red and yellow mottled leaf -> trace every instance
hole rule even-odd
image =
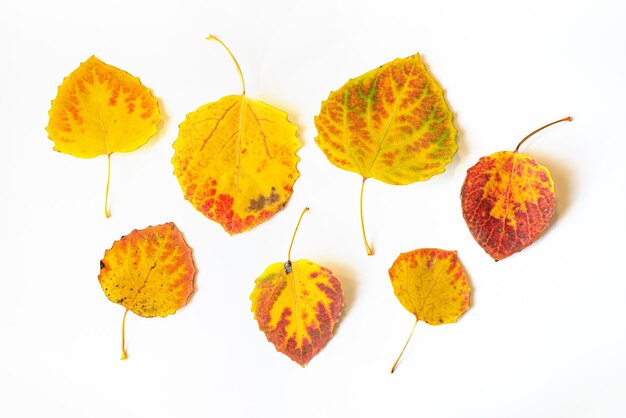
[[[172,314],[185,305],[194,287],[195,269],[190,249],[186,243],[180,230],[172,222],[161,225],[152,226],[142,230],[135,230],[114,243],[111,249],[107,250],[100,264],[101,269],[98,279],[102,288],[108,299],[126,308],[124,315],[122,334],[123,359],[127,358],[124,347],[124,326],[126,315],[129,310],[142,317],[163,317]]]
[[[194,207],[208,218],[217,222],[230,234],[237,234],[248,230],[262,223],[284,207],[292,192],[293,186],[299,175],[297,168],[298,158],[296,153],[300,147],[296,134],[296,127],[288,121],[286,113],[262,102],[247,98],[245,94],[224,97],[216,102],[205,105],[188,115],[180,127],[178,138],[174,144],[175,154],[173,158],[174,171],[186,198]]]
[[[331,92],[327,100],[323,102],[320,113],[315,119],[318,135],[315,140],[331,163],[340,168],[360,174],[363,178],[363,186],[367,178],[374,178],[389,184],[402,185],[425,180],[444,171],[444,167],[450,162],[458,147],[455,142],[456,130],[452,122],[453,116],[445,101],[443,92],[427,70],[420,57],[417,53],[407,58],[395,60],[349,81],[338,90]],[[372,253],[362,228],[368,255]],[[360,194],[362,207],[363,187]]]
[[[82,158],[92,158],[102,155],[108,155],[110,168],[110,155],[115,152],[130,152],[145,144],[156,132],[161,118],[157,100],[152,94],[150,90],[142,85],[139,79],[122,70],[104,63],[92,55],[87,61],[83,63],[63,81],[49,111],[48,136],[55,143],[54,150]],[[105,213],[108,217],[107,205],[105,201]]]
[[[251,295],[252,309],[261,329],[278,350],[303,366],[307,364],[327,342],[331,338],[333,329],[339,318],[343,295],[339,281],[334,277],[331,271],[308,260],[298,260],[287,266],[283,263],[275,263],[269,266],[255,282],[255,289]]]
[[[438,249],[420,249],[405,253],[401,253],[388,271],[395,294],[405,309],[414,314],[416,319],[415,324],[421,320],[431,325],[438,325],[456,322],[459,317],[469,309],[470,286],[465,272],[457,257],[456,252]],[[410,339],[410,336],[392,369],[393,373]],[[414,324],[411,337],[415,328]]]
[[[275,263],[269,266],[255,282],[255,287],[250,297],[254,314],[260,328],[266,335],[268,340],[273,343],[278,351],[283,353],[302,366],[306,365],[332,337],[333,328],[338,321],[343,303],[343,294],[340,283],[333,275],[331,271],[308,260],[299,260],[291,263],[289,255],[287,263]]]
[[[518,152],[519,146],[532,135],[542,129],[555,123],[572,119],[566,118],[545,126],[535,131],[522,140],[514,152],[502,151],[480,159],[478,163],[469,169],[461,191],[461,196],[463,215],[473,237],[494,260],[501,260],[527,247],[537,240],[548,226],[555,211],[555,200],[554,183],[549,170],[530,157]]]

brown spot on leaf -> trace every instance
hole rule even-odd
[[[257,199],[252,199],[249,205],[248,210],[258,212],[264,209],[268,205],[275,203],[280,200],[280,195],[277,194],[275,187],[272,187],[271,192],[269,196],[259,195]]]

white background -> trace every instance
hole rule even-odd
[[[624,103],[626,91],[626,11],[621,1],[361,1],[349,2],[240,1],[0,1],[0,417],[329,417],[352,416],[500,417],[626,417],[626,326],[624,247],[626,202]],[[333,167],[316,145],[313,119],[327,94],[352,78],[388,61],[419,52],[445,91],[459,130],[459,150],[446,172],[425,182],[393,187],[370,179],[365,190],[365,224],[377,255],[366,257],[358,217],[359,176]],[[240,91],[239,80],[228,55],[217,43],[204,40],[211,33],[228,43],[244,71],[249,96],[288,111],[302,141],[300,176],[286,209],[254,230],[232,238],[185,202],[170,163],[178,127],[185,115],[201,105]],[[165,118],[157,135],[137,152],[112,156],[111,219],[103,218],[106,157],[84,160],[54,152],[45,132],[50,104],[62,79],[92,54],[139,77],[159,99]],[[542,125],[570,114],[575,122],[556,125],[527,141],[522,150],[551,169],[556,184],[557,214],[549,230],[533,246],[497,264],[474,242],[461,216],[459,194],[466,170],[482,156],[513,148],[524,135]],[[276,351],[256,325],[248,299],[255,278],[272,262],[285,261],[290,235],[303,206],[312,207],[304,219],[293,252],[294,259],[307,258],[330,268],[342,282],[346,302],[334,338],[304,369]],[[196,290],[188,306],[166,319],[145,319],[129,314],[127,325],[128,361],[120,361],[120,330],[123,308],[107,300],[98,283],[99,259],[121,234],[173,220],[186,236],[197,264]],[[472,307],[457,324],[435,327],[420,323],[396,374],[388,373],[414,322],[395,298],[386,271],[399,253],[424,246],[457,250],[473,285]]]

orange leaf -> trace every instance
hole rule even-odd
[[[288,121],[286,113],[261,102],[246,97],[242,74],[237,62],[223,43],[214,37],[208,37],[221,43],[232,57],[241,77],[243,94],[227,96],[213,103],[206,104],[188,115],[180,127],[179,134],[174,144],[175,154],[172,160],[175,174],[187,200],[199,211],[207,217],[221,224],[225,231],[232,235],[246,231],[262,223],[284,207],[291,195],[293,186],[299,174],[296,166],[299,160],[296,153],[301,146],[296,135],[296,127]]]
[[[278,351],[283,353],[302,366],[306,365],[332,337],[333,328],[338,321],[343,303],[343,294],[340,283],[333,275],[331,271],[308,260],[299,260],[291,263],[290,257],[291,245],[287,262],[272,263],[255,282],[255,287],[250,297],[254,314],[260,329],[265,333],[268,340],[273,343]],[[298,225],[307,209],[302,212]]]
[[[537,240],[548,226],[555,211],[554,183],[549,170],[530,157],[518,152],[520,145],[535,133],[555,123],[573,120],[565,118],[540,128],[523,139],[514,152],[502,151],[480,159],[478,163],[469,169],[461,191],[463,215],[473,237],[494,260],[501,260],[527,247]]]
[[[340,168],[360,174],[363,178],[361,193],[361,219],[363,238],[369,255],[373,254],[365,236],[362,206],[365,179],[374,178],[389,184],[402,185],[425,180],[444,171],[444,167],[450,162],[458,147],[455,142],[456,130],[452,123],[453,116],[445,101],[443,92],[428,72],[420,57],[417,53],[407,58],[394,60],[354,79],[350,80],[337,91],[331,92],[327,100],[323,102],[320,113],[315,119],[318,135],[315,140],[319,147],[323,150],[330,162]]]
[[[98,279],[102,288],[108,299],[126,308],[122,328],[122,359],[126,359],[124,340],[124,327],[126,314],[129,310],[142,317],[166,316],[172,314],[185,305],[194,288],[193,281],[195,274],[195,269],[190,249],[176,225],[170,222],[162,225],[152,226],[142,230],[135,230],[114,243],[110,249],[106,251],[100,265],[101,269]]]
[[[156,99],[147,88],[142,85],[139,79],[122,70],[104,63],[94,56],[91,57],[63,80],[49,112],[49,122],[46,129],[49,137],[55,143],[54,150],[82,158],[92,158],[107,154],[110,177],[110,155],[115,152],[130,152],[142,146],[156,133],[161,117]],[[105,216],[109,216],[105,198]],[[107,198],[109,184],[107,179]]]
[[[418,321],[421,320],[431,325],[438,325],[456,322],[461,315],[469,309],[469,302],[470,288],[468,279],[463,268],[458,260],[456,252],[438,249],[420,249],[400,254],[388,271],[395,294],[401,303],[407,310],[415,315],[415,324],[407,341],[391,371],[393,373],[409,342]]]

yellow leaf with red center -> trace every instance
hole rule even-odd
[[[194,288],[195,269],[190,249],[186,243],[182,234],[172,222],[139,230],[135,230],[114,243],[106,252],[100,264],[101,269],[98,279],[102,288],[108,299],[143,317],[166,316],[172,314],[185,305]]]
[[[206,104],[188,115],[180,127],[178,137],[174,143],[175,154],[172,160],[174,171],[186,199],[199,211],[208,218],[217,222],[231,235],[249,230],[262,223],[284,207],[292,193],[294,183],[299,175],[297,168],[298,158],[296,154],[300,147],[300,143],[296,136],[296,126],[289,122],[286,113],[264,103],[247,97],[240,68],[230,51],[221,41],[212,36],[208,38],[215,40],[224,46],[236,65],[241,78],[244,94],[227,96],[213,103]]]
[[[414,314],[417,320],[421,320],[432,325],[456,322],[459,317],[469,309],[469,300],[470,288],[466,274],[457,257],[456,252],[438,249],[419,249],[406,253],[402,253],[395,261],[390,269],[389,274],[395,294],[405,309]]]
[[[497,261],[507,257],[516,252],[520,251],[534,242],[548,226],[555,211],[554,183],[547,168],[539,164],[531,157],[515,152],[502,151],[480,159],[478,163],[469,169],[461,193],[463,215],[472,235],[488,254]]]
[[[331,162],[338,167],[361,175],[363,179],[374,178],[389,184],[402,185],[425,180],[444,171],[458,148],[455,141],[456,130],[452,123],[453,115],[446,104],[442,90],[427,70],[420,57],[417,53],[407,58],[395,60],[349,81],[338,90],[331,92],[327,100],[323,102],[320,113],[315,119],[318,135],[315,140]]]
[[[438,249],[419,249],[406,253],[400,254],[389,270],[389,274],[395,295],[404,307],[415,316],[415,324],[407,341],[398,358],[392,368],[390,373],[394,372],[410,340],[416,325],[420,320],[432,325],[438,325],[456,322],[460,316],[469,309],[470,286],[465,272],[457,257],[456,252]]]
[[[521,145],[529,138],[538,132],[554,124],[566,121],[572,121],[572,117],[567,117],[546,125],[530,133],[519,143],[514,152],[502,151],[480,159],[477,164],[468,170],[461,192],[462,209],[464,218],[473,237],[484,250],[496,261],[503,259],[525,248],[535,242],[548,226],[555,211],[555,199],[554,182],[548,169],[532,158],[518,152]]]
[[[157,131],[161,118],[157,100],[152,94],[150,90],[142,85],[139,79],[120,69],[104,63],[93,55],[85,62],[80,64],[78,68],[63,80],[49,112],[49,122],[46,129],[56,151],[82,158],[92,158],[102,155],[110,155],[115,152],[130,152],[145,144]]]
[[[333,275],[331,271],[308,260],[299,260],[294,262],[271,264],[255,282],[255,287],[251,295],[252,309],[260,328],[266,335],[268,340],[273,343],[278,351],[283,353],[304,367],[331,338],[334,326],[338,321],[343,303],[343,294],[340,283]]]

